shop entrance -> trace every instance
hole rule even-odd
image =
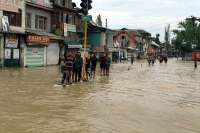
[[[19,52],[20,54],[19,49],[15,49],[5,48],[4,53],[4,67],[20,67],[20,63]]]
[[[4,67],[20,67],[20,54],[19,43],[19,39],[18,35],[12,34],[5,34],[4,39]]]

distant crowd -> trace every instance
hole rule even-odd
[[[81,53],[79,52],[73,56],[71,51],[69,51],[67,56],[63,58],[60,64],[61,68],[61,73],[63,74],[61,83],[63,84],[70,85],[70,84],[79,82],[84,79],[83,78],[82,72],[83,66],[83,58],[81,57]],[[95,77],[96,67],[98,60],[100,63],[100,76],[109,76],[110,66],[111,62],[111,58],[108,55],[108,53],[103,53],[101,57],[99,58],[95,55],[97,54],[90,54],[90,56],[86,58],[85,70],[86,74],[86,80],[93,78],[94,79]]]

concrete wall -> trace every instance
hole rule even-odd
[[[3,36],[0,36],[0,67],[4,67],[2,66],[3,62],[3,56],[4,52],[3,45],[3,38],[2,40]]]
[[[25,32],[25,2],[26,1],[22,0],[18,2],[20,2],[19,8],[21,9],[22,15],[22,26],[21,27],[11,26],[10,27],[10,31]],[[3,28],[2,27],[2,23],[1,19],[3,15],[3,11],[1,9],[0,11],[0,30],[1,32]]]
[[[35,30],[35,15],[37,15],[47,17],[47,23],[46,21],[47,26],[45,31],[48,32],[50,32],[51,26],[51,12],[49,11],[37,8],[36,7],[26,6],[26,13],[31,13],[32,14],[31,17],[31,29]]]

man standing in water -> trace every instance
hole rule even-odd
[[[79,64],[78,77],[78,82],[80,82],[81,78],[82,71],[83,59],[81,56],[81,54],[82,53],[78,52],[78,58],[80,65]]]
[[[72,77],[73,65],[75,60],[73,56],[72,57],[72,53],[73,52],[69,51],[68,56],[65,57],[66,65],[66,85],[72,84]]]
[[[98,59],[95,54],[93,54],[90,60],[91,60],[91,79],[93,76],[93,80],[95,77],[96,66]]]
[[[108,55],[108,53],[106,53],[106,62],[105,66],[106,70],[106,76],[109,76],[109,72],[110,68],[111,59]]]
[[[102,56],[100,58],[100,76],[105,76],[105,69],[106,61],[106,57],[104,53],[102,53]]]

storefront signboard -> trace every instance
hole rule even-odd
[[[76,32],[76,25],[68,24],[67,25],[67,31],[74,32]]]
[[[67,31],[68,31],[67,27],[67,23],[64,23],[64,36],[67,36]]]
[[[2,25],[3,31],[9,32],[10,30],[9,25],[8,16],[2,16]]]
[[[48,44],[50,43],[50,37],[48,36],[32,35],[28,34],[30,35],[27,35],[27,40],[26,38],[27,43],[35,43]]]
[[[7,11],[15,12],[19,12],[19,10],[18,10],[20,7],[20,1],[18,0],[0,0],[0,10]]]
[[[7,34],[5,40],[5,47],[8,48],[17,48],[18,46],[18,36],[16,35],[11,34]]]

